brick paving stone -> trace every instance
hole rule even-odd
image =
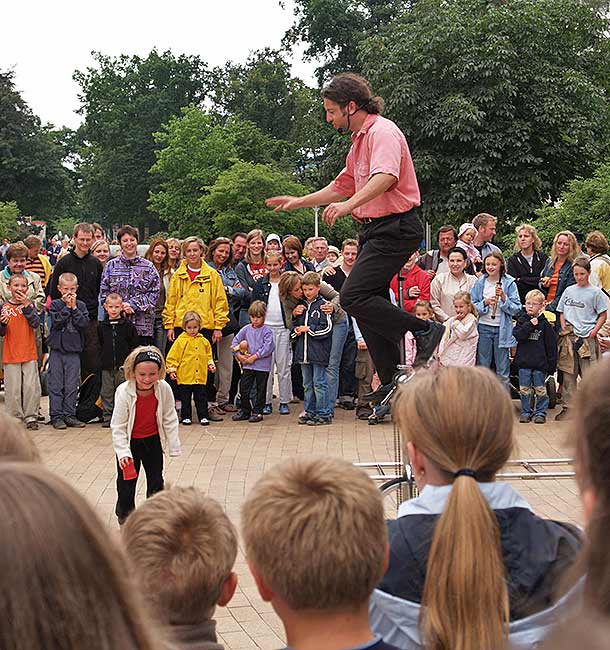
[[[167,485],[194,485],[220,501],[233,521],[239,526],[239,509],[245,495],[261,474],[280,460],[291,456],[315,453],[342,457],[354,462],[393,460],[394,437],[392,424],[388,422],[375,426],[355,419],[354,413],[338,409],[332,426],[311,428],[296,425],[299,406],[294,404],[291,416],[268,415],[262,424],[233,423],[229,416],[221,423],[213,423],[208,427],[181,427],[182,457],[166,459],[165,477]],[[33,434],[47,466],[62,475],[89,500],[113,534],[119,534],[114,514],[116,469],[109,430],[97,425],[89,425],[84,429],[59,432],[46,425]],[[274,649],[284,645],[283,629],[270,604],[261,600],[247,568],[241,543],[235,568],[241,582],[229,607],[217,609],[219,641],[229,650]],[[572,479],[555,480],[511,480],[539,515],[580,523],[582,519],[577,487]],[[513,458],[548,458],[569,456],[567,442],[569,423],[554,423],[551,416],[546,425],[515,424],[517,444]],[[140,478],[137,497],[140,502],[145,498],[145,481]],[[44,399],[43,412],[48,408]],[[518,471],[512,467],[506,471]]]

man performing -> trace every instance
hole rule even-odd
[[[443,334],[443,326],[437,323],[421,320],[391,304],[389,296],[389,284],[424,238],[420,219],[409,211],[420,204],[420,195],[415,172],[405,136],[393,122],[381,116],[384,101],[379,97],[373,97],[369,82],[359,75],[344,73],[334,77],[321,92],[327,121],[341,133],[352,132],[352,146],[347,156],[345,167],[333,182],[321,190],[302,197],[280,196],[267,199],[266,204],[278,211],[327,205],[322,216],[330,227],[341,217],[350,214],[360,223],[359,235],[361,251],[352,270],[341,289],[341,305],[357,321],[382,383],[378,391],[364,396],[371,401],[381,401],[391,390],[393,377],[400,362],[400,342],[406,331],[411,331],[416,339],[418,350],[414,365],[424,365],[432,355]]]

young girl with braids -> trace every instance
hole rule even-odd
[[[387,642],[405,650],[499,650],[508,646],[528,650],[540,642],[557,616],[562,613],[574,592],[558,599],[555,595],[565,573],[573,565],[581,544],[577,527],[539,518],[511,485],[493,480],[513,452],[514,411],[508,393],[488,370],[474,367],[447,367],[434,372],[421,372],[398,392],[393,411],[421,495],[401,504],[397,519],[389,522],[389,567],[373,596],[370,613],[373,630]]]
[[[118,495],[115,513],[121,526],[131,511],[135,509],[135,497],[138,474],[142,465],[146,474],[147,498],[163,489],[163,449],[171,456],[179,456],[181,452],[178,432],[179,426],[172,390],[164,380],[166,372],[164,358],[155,346],[139,346],[129,354],[124,363],[125,380],[116,390],[114,408],[111,420],[112,440],[117,462],[117,491]]]

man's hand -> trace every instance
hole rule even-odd
[[[362,341],[358,341],[357,346],[359,350],[367,350],[367,346],[365,341],[363,339]]]
[[[327,315],[331,315],[334,311],[335,307],[332,302],[325,302],[320,307],[321,311]]]
[[[175,370],[173,370],[169,372],[170,379],[174,380],[174,382],[177,378],[177,375]]]
[[[431,280],[435,278],[436,273],[434,270],[430,269],[430,270],[425,271],[428,276]]]
[[[332,276],[336,274],[336,268],[331,265],[330,265],[321,270],[321,275],[323,276],[328,275]]]
[[[347,201],[342,202],[330,203],[324,210],[322,217],[327,224],[332,227],[338,219],[350,213],[351,211]]]
[[[175,333],[174,328],[172,328],[167,330],[167,337],[170,342],[173,342],[175,338]]]
[[[299,201],[300,201],[299,197],[290,196],[288,195],[282,195],[269,198],[265,200],[265,205],[268,207],[274,207],[274,212],[283,211],[287,211],[296,209],[300,207]]]
[[[212,338],[212,344],[215,344],[222,340],[223,336],[221,330],[215,330],[213,331]]]
[[[407,293],[409,298],[412,299],[419,297],[421,292],[420,288],[417,286],[412,286],[407,289]]]

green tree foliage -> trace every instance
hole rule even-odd
[[[254,228],[261,228],[265,232],[288,233],[293,234],[303,240],[314,234],[314,212],[311,208],[290,212],[275,212],[265,206],[264,201],[266,197],[283,194],[303,195],[309,192],[310,188],[294,181],[291,175],[270,165],[241,162],[235,163],[231,168],[221,173],[216,182],[200,202],[202,212],[206,219],[206,223],[213,222],[213,235],[228,235],[239,230],[247,231]],[[353,236],[354,228],[351,219],[342,219],[331,231],[322,221],[320,212],[320,234],[326,236],[332,241],[340,243],[344,237]]]
[[[150,171],[160,180],[159,191],[150,194],[150,207],[159,213],[162,219],[167,222],[169,230],[184,236],[193,232],[193,224],[197,224],[197,232],[208,237],[212,231],[212,224],[202,218],[199,201],[206,192],[205,188],[214,184],[220,173],[227,169],[239,159],[256,163],[270,163],[284,157],[286,142],[279,141],[260,131],[253,123],[236,118],[229,119],[226,123],[222,123],[214,116],[193,106],[183,110],[181,117],[174,117],[155,137],[157,144],[161,147],[157,154],[157,160]]]
[[[0,201],[7,202],[16,201],[25,214],[35,216],[46,216],[58,213],[63,207],[71,201],[74,188],[68,172],[62,163],[63,151],[58,142],[56,133],[51,126],[42,126],[39,119],[31,110],[15,87],[13,72],[0,72]]]
[[[317,70],[318,79],[321,84],[330,74],[345,71],[360,71],[358,48],[363,38],[372,34],[380,34],[393,19],[412,5],[413,1],[397,0],[295,0],[294,5],[295,22],[284,38],[284,45],[290,47],[301,41],[306,44],[305,56],[310,60],[319,60],[323,62]]]
[[[605,162],[596,169],[592,177],[584,179],[580,178],[572,180],[569,184],[567,190],[562,194],[556,207],[547,206],[538,211],[538,218],[535,224],[545,246],[550,247],[555,233],[561,230],[568,229],[576,233],[585,234],[593,230],[600,230],[610,237],[610,162]]]
[[[93,218],[107,224],[131,222],[141,225],[152,218],[147,206],[149,193],[155,190],[155,178],[148,173],[155,160],[155,141],[153,135],[173,116],[179,115],[182,108],[191,104],[200,105],[206,96],[208,85],[208,70],[199,57],[181,55],[176,57],[170,52],[159,53],[154,49],[146,58],[123,55],[116,58],[94,53],[96,65],[83,72],[75,71],[74,77],[81,87],[81,113],[85,115],[84,138],[87,146],[82,150],[83,199]]]
[[[364,70],[386,102],[388,115],[397,121],[409,138],[422,191],[424,216],[434,223],[468,218],[480,211],[492,212],[508,225],[516,219],[531,217],[543,200],[554,200],[574,173],[586,176],[608,150],[610,122],[608,95],[610,52],[606,31],[609,23],[579,0],[512,0],[508,2],[483,2],[479,0],[419,0],[412,11],[405,12],[383,36],[370,36],[359,54]]]
[[[214,73],[215,81],[214,94],[216,109],[224,117],[233,116],[253,123],[264,133],[282,143],[281,157],[275,156],[275,160],[283,169],[296,171],[300,181],[317,183],[327,147],[331,144],[335,136],[334,130],[324,124],[321,102],[319,92],[307,86],[300,80],[290,76],[290,64],[279,52],[268,48],[253,53],[244,65],[228,62],[223,69],[217,68]]]
[[[0,202],[0,239],[7,238],[12,241],[14,240],[15,234],[18,228],[17,218],[21,215],[17,204],[13,201],[10,202]]]

